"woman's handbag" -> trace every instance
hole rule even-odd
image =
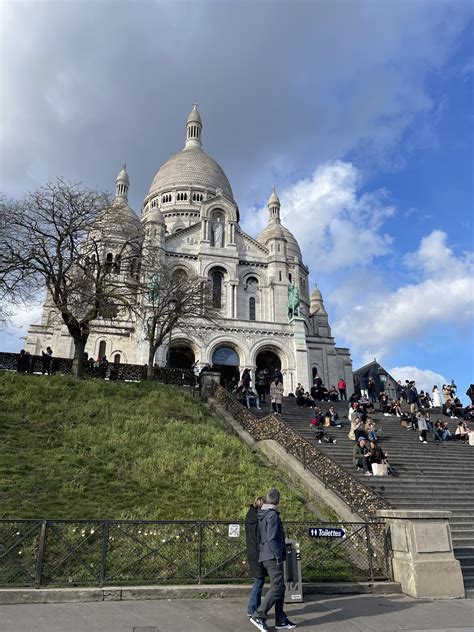
[[[372,466],[372,472],[374,476],[387,476],[388,474],[388,464],[386,463],[373,463]]]
[[[330,417],[325,415],[323,425],[325,427],[329,427],[330,425]]]

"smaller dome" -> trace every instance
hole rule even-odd
[[[192,123],[198,123],[202,125],[202,121],[199,113],[197,109],[197,105],[193,103],[193,108],[189,115],[187,120],[187,124]]]
[[[268,201],[268,205],[269,207],[277,205],[280,206],[280,201],[278,195],[276,194],[275,187],[273,187],[272,192]]]
[[[257,238],[258,242],[266,246],[269,240],[274,239],[279,239],[286,240],[284,229],[279,222],[270,222]]]
[[[142,221],[144,224],[151,222],[157,223],[164,224],[165,222],[163,214],[158,206],[150,208],[150,209],[144,216]]]
[[[287,251],[289,256],[297,257],[302,262],[302,255],[301,250],[298,243],[296,239],[293,235],[286,227],[282,226],[282,229],[286,239],[287,243]]]

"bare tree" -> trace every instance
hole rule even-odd
[[[99,318],[112,319],[131,308],[135,301],[138,287],[138,268],[129,264],[137,261],[141,243],[140,224],[121,214],[119,208],[108,200],[106,195],[75,183],[71,184],[60,179],[27,195],[22,201],[3,202],[2,216],[7,217],[8,228],[0,245],[0,288],[6,297],[30,298],[46,287],[47,295],[46,304],[57,310],[59,321],[65,324],[74,342],[73,375],[82,375],[84,351],[93,321]]]
[[[201,323],[216,323],[220,315],[219,310],[213,306],[212,296],[208,284],[196,274],[162,264],[156,272],[152,271],[144,279],[143,293],[146,305],[143,310],[143,317],[145,336],[148,346],[148,356],[147,379],[152,379],[155,354],[158,349],[167,339],[171,339],[172,332],[176,330],[185,331],[192,331],[195,336]]]

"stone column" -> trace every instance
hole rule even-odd
[[[405,594],[418,598],[442,599],[465,598],[465,590],[459,561],[454,558],[449,522],[452,512],[433,510],[378,510],[376,515],[385,521],[390,537],[393,555],[392,561],[394,580],[400,583]]]
[[[214,383],[220,384],[220,373],[218,372],[209,371],[203,373],[200,377],[200,398],[205,401],[212,395],[212,390]]]
[[[304,321],[303,317],[295,317],[291,323],[294,334],[294,349],[296,364],[295,378],[296,384],[299,382],[304,385],[311,384],[309,376],[309,372],[308,353],[306,341],[306,333]],[[288,395],[289,390],[284,382],[285,390],[285,395]]]

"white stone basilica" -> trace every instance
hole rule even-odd
[[[328,388],[343,377],[352,393],[352,367],[349,349],[335,347],[321,293],[316,287],[309,293],[309,270],[304,264],[298,243],[289,230],[281,224],[279,199],[274,189],[268,201],[268,224],[256,239],[244,232],[239,225],[239,212],[228,178],[216,161],[202,150],[202,120],[195,105],[187,120],[185,147],[161,166],[143,203],[140,221],[128,204],[129,179],[125,166],[117,176],[114,206],[122,219],[126,218],[135,231],[139,228],[145,242],[160,252],[166,263],[184,271],[193,271],[212,284],[214,300],[218,301],[222,315],[219,326],[204,325],[195,336],[174,331],[171,341],[157,351],[157,364],[187,368],[194,364],[218,366],[227,379],[244,369],[281,368],[286,393],[292,392],[300,381],[308,390],[317,372]],[[143,333],[136,322],[96,320],[86,346],[89,356],[96,358],[106,355],[111,362],[146,364],[147,356]],[[29,327],[26,349],[34,355],[51,346],[56,357],[73,357],[73,343],[66,329],[50,317],[52,306],[45,303],[41,324]],[[289,312],[289,297],[297,294],[295,314]]]

